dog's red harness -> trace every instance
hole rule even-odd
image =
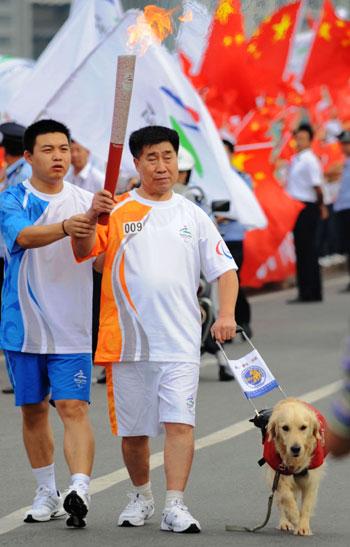
[[[297,474],[306,474],[308,469],[314,469],[322,465],[327,454],[327,451],[325,445],[325,430],[327,423],[323,415],[315,408],[307,403],[304,403],[315,413],[320,424],[320,434],[321,438],[317,440],[317,444],[312,456],[310,463],[307,469]],[[263,458],[275,471],[279,471],[281,474],[288,475],[296,475],[293,469],[287,467],[283,462],[279,454],[277,452],[273,440],[269,440],[266,433],[263,439]]]

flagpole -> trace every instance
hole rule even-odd
[[[235,148],[235,152],[240,152],[257,150],[273,148],[275,144],[271,141],[268,142],[264,143],[255,143],[243,145],[236,145]]]

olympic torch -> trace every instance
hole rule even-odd
[[[114,195],[119,174],[122,155],[127,125],[134,78],[136,55],[122,55],[118,57],[114,106],[111,135],[107,165],[105,177],[104,189],[108,190]],[[98,222],[103,225],[107,225],[109,216],[106,212],[99,216]]]

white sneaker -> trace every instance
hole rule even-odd
[[[65,496],[63,506],[67,513],[68,517],[66,521],[66,525],[72,527],[81,528],[86,526],[86,516],[88,512],[90,504],[91,497],[84,489],[79,487],[75,485],[71,485],[67,491],[65,492]]]
[[[45,486],[41,486],[37,488],[35,497],[31,508],[25,513],[24,522],[29,523],[42,522],[46,522],[52,519],[64,516],[66,513],[63,507],[63,500],[61,495],[58,491],[54,492]]]
[[[166,507],[163,512],[161,524],[160,529],[164,531],[170,531],[178,533],[198,533],[201,531],[201,527],[198,521],[193,518],[188,509],[181,500],[175,500],[170,507]]]
[[[145,520],[150,519],[154,513],[154,500],[146,500],[144,496],[137,493],[129,493],[128,496],[130,499],[130,501],[120,515],[118,521],[118,526],[124,527],[141,526],[145,525]]]

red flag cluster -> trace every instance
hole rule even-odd
[[[309,13],[302,11],[302,3],[298,1],[286,5],[265,19],[248,40],[245,35],[244,23],[239,0],[219,0],[214,15],[206,49],[199,74],[192,76],[189,62],[184,58],[184,70],[204,99],[219,129],[231,134],[241,152],[233,158],[238,169],[247,171],[253,177],[255,193],[269,220],[269,226],[264,230],[248,232],[245,242],[246,261],[242,271],[242,280],[245,285],[257,287],[269,281],[280,281],[293,271],[294,263],[290,233],[301,206],[287,196],[275,175],[276,170],[289,161],[295,152],[293,132],[303,117],[308,117],[317,131],[313,149],[320,159],[325,173],[331,177],[335,170],[339,173],[343,160],[340,147],[334,138],[335,127],[350,128],[350,22],[338,17],[330,0],[324,0],[323,8],[318,21],[311,20]],[[297,77],[288,73],[287,68],[293,49],[294,40],[302,15],[314,33],[314,37],[302,76]],[[333,141],[328,139],[327,130],[333,123]]]

